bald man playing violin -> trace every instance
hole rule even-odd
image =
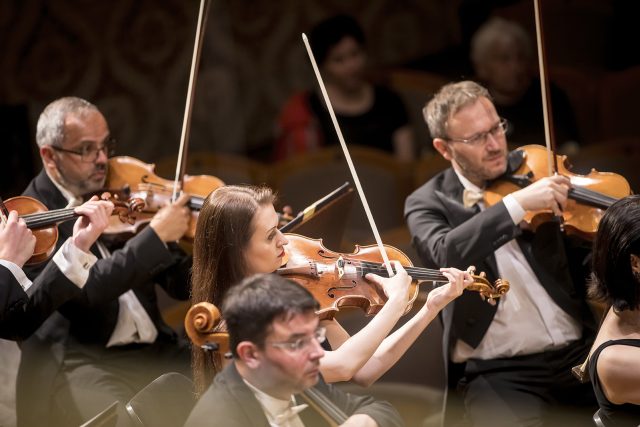
[[[108,217],[113,209],[113,203],[94,199],[74,209],[77,213],[83,215],[75,222],[73,236],[67,239],[46,267],[49,271],[32,282],[25,275],[22,268],[32,255],[37,239],[27,227],[24,220],[19,218],[17,212],[11,211],[0,225],[0,337],[13,340],[27,338],[55,310],[64,302],[80,294],[86,283],[90,268],[97,259],[89,250],[92,245],[109,223]],[[51,288],[55,282],[56,289]]]
[[[157,302],[156,285],[160,285],[170,296],[185,301],[189,296],[189,271],[192,260],[175,243],[187,230],[191,212],[185,206],[188,197],[184,196],[157,211],[148,226],[117,249],[101,238],[91,247],[91,251],[98,259],[91,269],[85,286],[92,290],[64,303],[33,337],[23,344],[21,364],[17,387],[18,425],[35,425],[46,418],[50,425],[78,425],[95,415],[116,400],[126,403],[138,390],[166,371],[189,372],[190,356],[186,343],[162,320]],[[107,179],[108,159],[114,144],[106,119],[96,106],[80,98],[67,97],[56,100],[47,106],[40,116],[37,125],[36,139],[43,165],[43,171],[31,181],[24,194],[42,202],[50,209],[76,206],[84,195],[102,189]],[[60,224],[59,231],[62,240],[73,233],[69,224]],[[46,273],[40,268],[26,268],[26,273],[32,279]]]
[[[534,233],[521,224],[526,212],[547,208],[559,213],[566,205],[570,181],[564,176],[545,177],[505,197],[494,206],[486,206],[481,192],[489,182],[518,169],[518,156],[508,153],[506,136],[507,122],[499,117],[486,89],[473,82],[466,81],[444,85],[423,111],[436,149],[452,166],[438,174],[408,197],[405,206],[405,215],[414,246],[425,266],[449,265],[460,268],[470,264],[487,273],[489,279],[504,278],[512,284],[509,293],[494,306],[483,304],[476,295],[463,295],[444,309],[445,358],[449,363],[449,385],[461,390],[466,416],[474,426],[537,426],[569,417],[577,425],[588,425],[595,410],[593,392],[572,377],[571,368],[583,361],[593,339],[594,322],[585,301],[585,259],[589,252],[582,243],[566,239],[556,222],[543,223]]]

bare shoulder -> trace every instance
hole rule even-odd
[[[640,347],[625,345],[611,345],[602,350],[597,362],[597,373],[607,398],[613,403],[618,404],[631,402],[635,399],[630,399],[629,392],[636,392],[632,395],[637,395],[638,384],[640,384]]]

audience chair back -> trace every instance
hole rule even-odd
[[[193,382],[182,374],[173,372],[164,374],[152,382],[134,396],[125,406],[134,427],[178,427],[183,425],[196,402],[193,390]]]
[[[92,418],[81,425],[80,427],[116,427],[118,424],[118,412],[119,402],[115,401],[105,409]]]
[[[594,413],[593,418],[593,420],[596,427],[606,427],[600,416],[600,409],[599,409]]]

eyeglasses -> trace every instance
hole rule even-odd
[[[274,347],[286,350],[293,352],[298,352],[309,349],[311,344],[314,339],[319,343],[323,343],[326,339],[326,327],[318,327],[313,335],[299,338],[293,341],[279,342],[272,342],[268,344]]]
[[[92,143],[88,143],[81,146],[79,150],[71,150],[53,145],[51,147],[56,151],[74,154],[80,156],[82,162],[93,163],[97,160],[101,151],[108,157],[114,156],[116,141],[114,137],[109,137],[102,146],[99,147]]]
[[[509,127],[507,119],[501,118],[499,122],[494,126],[487,131],[478,133],[470,138],[466,139],[460,138],[449,138],[445,140],[452,142],[458,142],[466,144],[472,146],[482,145],[486,144],[489,134],[496,138],[503,136],[507,131]]]

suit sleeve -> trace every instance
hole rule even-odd
[[[368,415],[375,420],[379,427],[397,427],[404,426],[404,423],[398,412],[390,403],[373,399],[373,397],[364,395],[356,395],[344,392],[332,385],[321,382],[315,387],[325,395],[338,406],[349,416],[356,414],[363,414]]]
[[[479,263],[488,257],[498,248],[519,235],[521,231],[513,222],[503,202],[501,202],[474,215],[457,202],[452,201],[439,191],[427,191],[434,188],[427,185],[417,191],[408,198],[405,205],[405,215],[412,238],[412,242],[422,260],[426,265],[434,267],[453,267],[465,269],[470,265]],[[466,221],[456,225],[451,218],[468,216]]]
[[[62,304],[75,296],[79,295],[82,291],[77,286],[64,276],[55,263],[51,262],[46,267],[34,281],[28,291],[24,292],[12,274],[4,267],[0,268],[3,287],[2,291],[3,305],[3,311],[0,323],[0,338],[17,340],[26,338],[30,335]],[[5,279],[5,272],[11,277]]]
[[[89,306],[98,305],[117,299],[119,295],[136,286],[147,283],[162,272],[173,265],[175,261],[170,252],[152,229],[148,227],[137,235],[129,240],[123,248],[113,252],[109,258],[99,259],[91,269],[88,280],[83,289],[82,297]]]

